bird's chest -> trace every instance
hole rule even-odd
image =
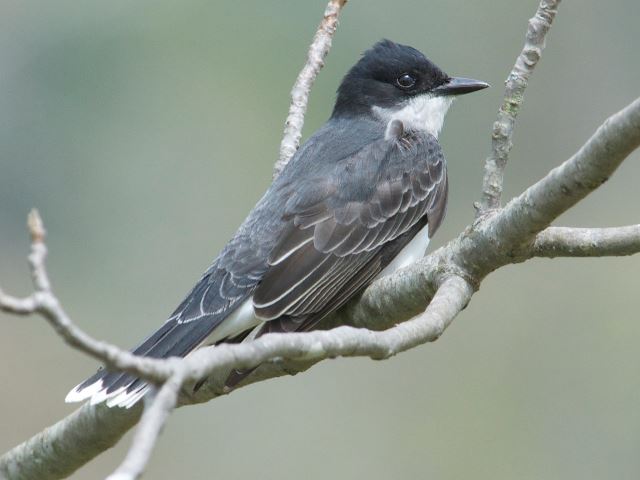
[[[437,138],[442,128],[445,116],[453,100],[453,97],[432,97],[428,95],[419,95],[409,100],[400,107],[389,108],[373,107],[373,111],[376,116],[389,124],[395,120],[402,122],[403,128],[406,130],[425,132]]]

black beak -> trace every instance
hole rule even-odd
[[[433,89],[431,93],[437,96],[445,96],[466,94],[489,87],[488,83],[472,79],[460,77],[452,77],[445,83]]]

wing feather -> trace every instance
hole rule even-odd
[[[273,322],[282,317],[315,317],[326,313],[372,280],[373,271],[380,272],[393,257],[381,259],[381,253],[386,245],[404,235],[415,235],[417,223],[427,223],[434,213],[434,230],[439,225],[446,201],[446,174],[444,158],[436,140],[428,135],[407,134],[402,142],[384,139],[373,142],[337,164],[332,174],[320,181],[313,179],[314,185],[299,185],[289,198],[284,216],[289,222],[284,234],[275,245],[263,278],[254,293],[254,306],[258,315]],[[312,192],[309,198],[304,198],[306,192]]]

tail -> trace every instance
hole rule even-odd
[[[192,322],[180,322],[176,320],[169,320],[131,352],[136,355],[154,358],[183,357],[203,343],[220,322],[219,318],[211,316],[202,318]],[[72,389],[65,398],[66,403],[79,402],[89,399],[92,405],[104,402],[110,407],[119,407],[130,408],[138,402],[149,390],[150,386],[144,381],[128,373],[114,372],[101,368],[98,372]]]

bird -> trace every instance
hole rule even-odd
[[[330,119],[301,146],[193,288],[161,327],[131,351],[136,355],[155,358],[182,357],[203,346],[251,341],[268,333],[309,331],[375,280],[421,258],[445,215],[448,195],[447,165],[438,138],[446,114],[455,97],[489,87],[486,82],[448,75],[416,49],[384,38],[365,51],[344,77],[337,90],[335,104]],[[66,397],[67,402],[90,400],[92,404],[106,402],[106,406],[131,408],[149,391],[150,385],[134,375],[103,369],[72,389]],[[247,372],[232,372],[226,382],[232,387]]]

